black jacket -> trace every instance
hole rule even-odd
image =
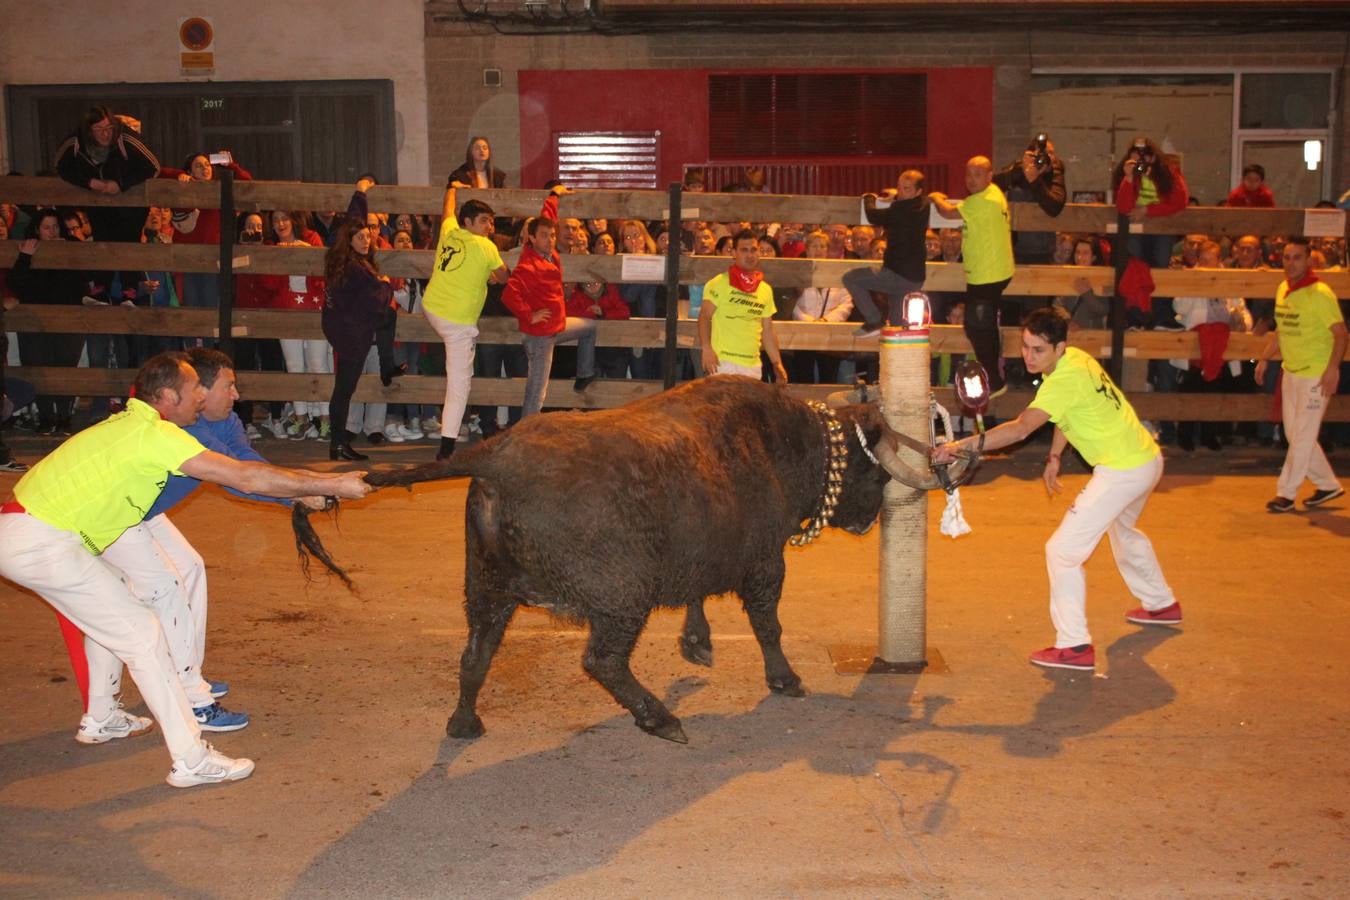
[[[930,202],[927,195],[922,195],[906,200],[895,200],[888,208],[878,209],[873,198],[864,196],[864,208],[869,224],[884,226],[887,244],[883,259],[883,266],[908,280],[921,283],[926,279],[926,253],[925,240],[930,214]]]
[[[14,293],[23,303],[39,305],[80,305],[89,288],[87,273],[79,270],[37,269],[32,267],[33,255],[20,252],[9,275],[9,284]],[[40,241],[38,246],[39,252],[44,242]]]
[[[159,161],[151,150],[132,132],[119,124],[117,132],[104,163],[97,163],[82,146],[79,134],[71,135],[57,150],[54,162],[55,167],[61,179],[87,190],[92,179],[115,181],[124,191],[156,176],[160,168]]]

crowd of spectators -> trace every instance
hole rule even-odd
[[[1072,293],[1054,297],[1002,297],[1006,265],[973,268],[964,242],[975,205],[931,191],[949,227],[927,228],[930,207],[919,170],[901,172],[897,186],[865,199],[869,224],[687,220],[673,237],[659,221],[561,218],[554,237],[558,254],[663,254],[673,239],[686,255],[731,257],[733,236],[747,229],[758,237],[760,258],[871,259],[877,266],[853,271],[842,288],[773,289],[776,319],[857,323],[863,335],[895,316],[898,296],[921,285],[923,261],[958,263],[986,273],[972,321],[965,292],[930,292],[934,322],[964,323],[967,333],[1019,323],[1033,308],[1054,304],[1068,311],[1074,329],[1108,327],[1110,283],[1078,276]],[[217,210],[98,207],[49,209],[0,205],[0,235],[25,242],[9,273],[0,271],[0,294],[6,302],[85,305],[93,316],[103,306],[214,307],[221,301],[215,275],[156,271],[75,272],[32,267],[43,240],[76,240],[216,244],[222,228],[234,228],[239,244],[331,248],[344,217],[336,211],[270,210],[224,221]],[[1174,330],[1224,322],[1232,332],[1267,333],[1273,326],[1273,301],[1232,298],[1172,298],[1155,296],[1149,270],[1167,267],[1279,268],[1282,235],[1246,235],[1234,240],[1203,235],[1131,234],[1126,250],[1133,261],[1121,286],[1130,327]],[[153,177],[204,182],[228,168],[238,180],[252,176],[228,151],[195,153],[178,169],[163,166],[138,136],[139,123],[100,107],[92,109],[59,152],[54,173],[88,191],[115,194]],[[294,440],[400,442],[440,436],[439,407],[429,405],[351,404],[345,422],[333,423],[328,402],[296,400],[238,407],[250,436]],[[1006,219],[1006,199],[1035,202],[1051,217],[1060,214],[1067,196],[1065,167],[1044,135],[1036,136],[1020,158],[998,168],[986,158],[967,172],[967,192]],[[1137,138],[1116,167],[1114,190],[1118,210],[1136,220],[1168,217],[1196,203],[1175,160],[1148,138]],[[17,343],[20,364],[133,368],[156,352],[212,342],[203,339],[24,333]],[[565,285],[567,316],[587,319],[663,317],[672,298],[685,318],[698,319],[703,286],[689,286],[670,299],[663,284],[591,282]],[[321,311],[331,290],[322,276],[250,274],[236,273],[236,307]],[[1111,241],[1099,234],[1024,232],[1010,235],[1015,262],[1090,267],[1111,266]],[[333,351],[327,340],[237,340],[238,369],[333,374]],[[1199,361],[1176,360],[1151,363],[1148,380],[1153,390],[1258,390],[1249,365],[1202,369]],[[843,383],[875,375],[875,354],[800,350],[783,352],[786,369],[794,382]],[[373,261],[385,250],[432,249],[441,224],[437,215],[364,213]],[[1155,423],[1159,438],[1187,449],[1236,441],[1277,441],[1279,433],[1269,424],[1235,427]],[[597,347],[594,373],[602,378],[660,379],[664,362],[662,349]],[[474,135],[447,186],[500,189],[509,179],[495,164],[488,138]],[[74,428],[75,398],[43,396],[15,413],[18,426],[61,437]],[[478,376],[524,378],[529,368],[521,344],[478,344],[473,365]],[[445,374],[444,349],[437,342],[396,344],[392,364],[412,374]],[[1275,205],[1260,166],[1251,165],[1224,204],[1251,207]],[[426,281],[391,277],[390,294],[400,314],[420,314]],[[487,435],[519,419],[520,409],[473,408],[464,427]],[[529,241],[528,222],[497,216],[491,238],[503,252]],[[1321,237],[1314,242],[1313,269],[1336,269],[1346,265],[1345,240]],[[993,383],[1030,386],[1017,359],[995,365]],[[576,378],[575,350],[560,346],[552,361],[552,378]],[[674,363],[680,379],[703,374],[699,353],[684,350]],[[500,285],[491,285],[483,316],[509,316]],[[117,411],[123,398],[90,398],[90,422]],[[730,191],[764,191],[764,171],[752,167]],[[703,190],[703,172],[690,170],[685,189]],[[1279,374],[1271,371],[1264,389],[1272,391]]]

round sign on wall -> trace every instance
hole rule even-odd
[[[179,30],[180,40],[183,46],[190,51],[198,52],[210,47],[213,41],[213,29],[210,22],[202,18],[196,17],[184,20],[181,24]]]

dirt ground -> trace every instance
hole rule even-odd
[[[1103,546],[1089,564],[1089,613],[1099,657],[1096,675],[1038,670],[1025,657],[1051,641],[1042,546],[1087,475],[1071,474],[1069,496],[1049,500],[1038,479],[1039,447],[991,462],[962,499],[975,533],[954,541],[937,534],[940,495],[929,503],[928,634],[950,671],[918,676],[838,675],[829,648],[875,641],[879,537],[829,532],[818,544],[790,551],[782,612],[786,650],[810,692],[801,700],[767,694],[758,647],[732,598],[709,601],[716,657],[713,670],[687,665],[677,653],[678,615],[655,616],[634,655],[634,672],[683,719],[688,746],[648,737],[580,668],[584,633],[527,610],[510,627],[478,706],[488,733],[473,743],[445,737],[463,641],[463,481],[378,493],[319,526],[337,560],[352,565],[357,594],[330,578],[307,584],[297,565],[286,514],[204,489],[173,518],[208,561],[212,605],[207,673],[233,684],[225,705],[251,713],[251,727],[213,740],[223,752],[257,759],[257,773],[240,784],[180,791],[163,784],[169,761],[158,734],[91,748],[73,742],[79,702],[50,609],[32,597],[0,583],[0,895],[18,897],[1085,897],[1336,897],[1350,884],[1350,593],[1346,581],[1350,502],[1278,518],[1264,512],[1280,457],[1269,450],[1176,456],[1142,520],[1187,615],[1182,628],[1138,628],[1122,619],[1132,602]],[[260,448],[282,462],[316,461],[321,447],[267,442]],[[428,444],[375,450],[377,462],[429,459]],[[1349,475],[1350,454],[1332,458]]]

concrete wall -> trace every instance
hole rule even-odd
[[[435,172],[447,172],[461,161],[469,134],[490,135],[500,167],[519,173],[523,154],[535,154],[548,146],[549,135],[521,135],[516,73],[520,69],[664,68],[763,69],[959,66],[994,66],[994,159],[1005,162],[1016,157],[1038,124],[1032,121],[1031,75],[1033,68],[1109,68],[1139,72],[1190,67],[1341,67],[1346,45],[1346,32],[1289,35],[1170,37],[1011,32],[995,34],[795,33],[774,34],[704,33],[604,37],[595,35],[503,36],[481,27],[450,23],[429,23],[426,44],[431,166]],[[1343,71],[1338,78],[1338,104],[1331,160],[1334,190],[1344,189],[1350,181],[1350,131],[1345,110],[1350,81]],[[1226,166],[1231,148],[1222,138],[1205,146],[1177,146],[1187,160],[1215,156],[1202,165],[1207,170]],[[558,74],[583,97],[589,88],[586,74]],[[483,87],[483,68],[501,68],[501,87]],[[1152,131],[1147,116],[1131,110],[1140,130]]]
[[[296,0],[231,0],[230,4],[166,3],[161,0],[82,0],[69,4],[0,0],[0,84],[169,83],[188,81],[180,73],[178,25],[182,18],[199,15],[212,20],[215,32],[215,81],[277,81],[376,78],[394,81],[399,181],[416,184],[428,183],[427,100],[425,76],[423,4],[414,0],[397,0],[377,5]],[[0,172],[10,169],[4,114],[0,108]]]

